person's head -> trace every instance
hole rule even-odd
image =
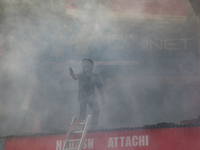
[[[81,65],[84,71],[92,71],[94,64],[94,63],[91,59],[85,58],[84,60],[83,58]]]

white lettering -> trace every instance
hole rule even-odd
[[[62,148],[62,140],[58,140],[60,141],[56,141],[56,150],[61,150]]]
[[[139,136],[139,146],[145,146],[145,137],[143,136]]]
[[[83,149],[86,149],[87,147],[87,139],[85,139],[85,141],[83,145]]]
[[[169,50],[173,50],[177,49],[177,39],[168,39],[166,40],[165,41],[165,49]]]
[[[119,137],[114,137],[115,147],[119,146],[118,145],[118,141]]]
[[[93,149],[93,147],[94,139],[92,138],[93,139],[88,139],[88,149]]]
[[[152,45],[154,45],[158,48],[162,50],[163,48],[163,40],[160,40],[160,45],[159,45],[151,40],[149,41],[150,43],[150,50],[152,50]]]
[[[124,141],[125,137],[120,137],[121,141],[121,147],[124,147]]]
[[[108,143],[108,148],[113,148],[114,147],[113,142],[113,138],[109,138]]]
[[[148,135],[146,135],[146,146],[148,146],[149,145],[148,140]]]
[[[137,136],[133,136],[132,139],[132,145],[134,146],[138,146],[138,137]]]
[[[108,142],[108,148],[115,148],[113,147],[117,148],[118,147],[118,143],[118,142],[122,142],[120,143],[119,143],[121,146],[122,147],[129,147],[144,146],[148,146],[149,144],[149,139],[148,135],[144,135],[138,136],[135,135],[131,137],[129,136],[123,137],[125,136],[119,137],[109,137]]]
[[[93,149],[94,147],[94,139],[92,138],[90,139],[85,139],[83,146],[83,149]],[[65,141],[59,140],[57,140],[56,143],[56,150],[62,150],[63,144],[64,146]],[[78,148],[79,144],[79,142],[72,142],[68,143],[69,148]]]
[[[128,146],[131,147],[131,139],[129,135],[127,138],[126,136],[126,142],[125,146],[128,147]]]
[[[139,45],[143,48],[147,50],[148,50],[148,43],[149,43],[147,39],[145,42],[145,45],[143,45],[140,43]]]
[[[147,40],[140,42],[139,43],[139,44],[143,49],[148,50],[156,50],[154,49],[163,50],[172,50],[183,49],[187,49],[188,47],[189,40],[190,41],[193,39],[187,38],[183,39],[160,39],[160,41],[156,41],[156,42],[152,40]]]
[[[189,42],[186,42],[193,39],[181,39],[179,40],[184,42],[184,49],[187,49],[187,43]]]

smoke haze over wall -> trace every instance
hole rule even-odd
[[[15,134],[27,132],[32,132],[35,112],[39,109],[41,112],[42,124],[41,128],[43,132],[49,132],[54,129],[61,130],[66,130],[71,120],[72,116],[78,115],[79,109],[77,98],[78,86],[78,82],[71,79],[68,69],[71,66],[76,73],[81,71],[80,63],[83,58],[88,57],[95,61],[94,72],[98,72],[102,81],[104,87],[106,102],[105,106],[100,106],[101,112],[99,120],[99,127],[108,128],[130,126],[139,126],[161,122],[172,122],[179,123],[181,120],[195,118],[199,115],[198,103],[199,95],[199,80],[198,76],[199,72],[197,38],[197,24],[196,20],[187,21],[151,20],[127,18],[120,19],[115,16],[116,14],[112,14],[113,18],[105,17],[109,12],[109,1],[86,1],[83,5],[83,1],[76,1],[75,5],[81,5],[81,9],[73,12],[74,16],[64,14],[66,13],[67,1],[58,1],[52,0],[48,1],[10,0],[11,1],[1,0],[0,25],[0,33],[1,55],[0,62],[1,70],[0,95],[1,105],[0,110],[3,120],[0,131],[1,135],[8,134]],[[146,2],[141,3],[137,3],[138,8],[142,7]],[[136,18],[140,18],[141,10],[137,9],[138,12]],[[114,65],[108,64],[114,61]],[[101,98],[97,92],[98,99]],[[115,63],[121,63],[116,66]]]

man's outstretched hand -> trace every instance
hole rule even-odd
[[[77,80],[78,78],[79,77],[75,74],[73,73],[75,72],[70,72],[70,74],[74,80]]]

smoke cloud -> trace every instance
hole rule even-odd
[[[75,81],[70,77],[68,68],[71,66],[76,74],[82,70],[80,63],[83,58],[90,58],[94,60],[94,72],[99,73],[105,93],[106,104],[100,108],[99,128],[133,127],[162,122],[170,122],[179,123],[183,120],[196,118],[200,114],[198,107],[199,91],[198,79],[199,69],[199,63],[197,35],[198,27],[196,18],[184,21],[179,18],[172,20],[162,18],[157,18],[153,15],[143,15],[150,4],[146,1],[136,2],[134,3],[127,0],[117,2],[113,0],[108,1],[104,0],[100,1],[90,0],[85,1],[77,0],[71,5],[69,1],[59,0],[40,1],[20,0],[0,0],[0,39],[1,49],[0,64],[1,68],[0,95],[0,115],[1,122],[0,135],[33,133],[34,124],[41,118],[41,132],[47,132],[67,130],[69,126],[72,116],[78,116],[79,111],[78,98],[78,81]],[[156,4],[164,8],[165,1]],[[157,9],[157,14],[162,14],[163,9]],[[101,95],[96,91],[96,92],[99,101]],[[87,113],[92,113],[88,108]],[[131,9],[132,6],[138,9]],[[71,9],[79,7],[79,9]],[[122,12],[127,9],[127,12]]]

